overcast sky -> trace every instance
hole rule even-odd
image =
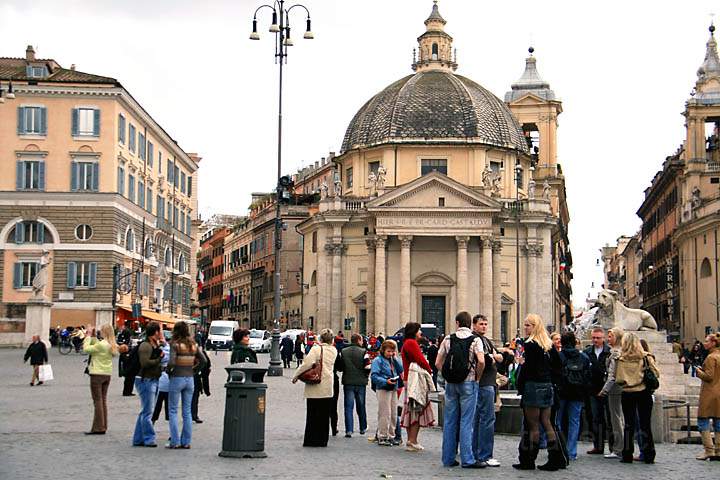
[[[501,97],[521,75],[530,42],[535,48],[539,71],[563,102],[564,113],[559,118],[559,160],[565,172],[571,220],[569,228],[574,262],[573,302],[581,305],[592,283],[601,283],[601,269],[595,266],[599,248],[622,234],[633,234],[641,224],[635,213],[654,174],[685,138],[682,113],[705,53],[712,2],[605,1],[601,2],[518,0],[511,2],[440,0],[439,6],[458,53],[459,73],[476,81]],[[251,191],[267,191],[274,185],[276,153],[277,78],[267,10],[259,15],[261,42],[248,41],[253,13],[262,0],[31,0],[0,0],[0,56],[23,57],[26,45],[33,44],[40,58],[54,58],[64,67],[117,78],[186,151],[201,154],[199,194],[201,214],[224,213],[245,214]],[[382,88],[411,72],[412,51],[432,6],[432,0],[305,0],[312,15],[315,40],[301,40],[305,18],[297,8],[291,20],[295,42],[287,65],[284,110],[284,170],[289,173],[334,151],[338,152],[346,126],[363,103]]]

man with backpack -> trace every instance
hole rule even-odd
[[[488,465],[483,462],[477,462],[473,452],[474,419],[477,401],[478,384],[476,379],[481,375],[485,366],[483,344],[480,338],[475,336],[470,328],[472,321],[470,314],[464,311],[457,314],[455,318],[457,329],[455,333],[446,337],[440,346],[435,366],[441,371],[446,383],[445,392],[442,457],[443,466],[454,467],[460,465],[464,468],[483,468]],[[459,444],[461,462],[455,460]]]
[[[591,333],[592,344],[585,349],[584,353],[589,357],[591,364],[591,384],[588,392],[591,416],[590,420],[593,438],[593,448],[586,453],[603,455],[605,439],[607,436],[609,449],[612,454],[613,448],[610,442],[613,438],[611,426],[609,421],[610,415],[607,397],[598,396],[606,381],[607,365],[611,350],[605,341],[605,330],[601,327],[594,327]]]
[[[586,354],[577,350],[576,345],[576,338],[573,332],[566,332],[561,337],[561,344],[562,348],[559,354],[561,362],[561,377],[559,391],[560,401],[556,419],[558,430],[562,431],[567,440],[567,452],[570,460],[577,460],[577,444],[580,432],[580,420],[587,392],[591,382],[591,365],[590,360]]]

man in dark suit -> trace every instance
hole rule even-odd
[[[591,360],[591,382],[589,394],[589,399],[591,415],[591,422],[593,437],[593,448],[586,453],[590,454],[603,454],[605,440],[607,436],[609,449],[612,451],[612,439],[607,398],[598,395],[604,385],[606,377],[607,359],[610,354],[610,349],[605,340],[605,332],[603,328],[597,327],[592,330],[591,337],[592,343],[583,351]]]

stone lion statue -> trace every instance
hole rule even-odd
[[[643,310],[629,308],[622,304],[618,299],[618,292],[611,290],[603,290],[599,293],[596,305],[598,308],[595,319],[603,328],[607,329],[617,326],[622,328],[627,331],[653,330],[657,330],[657,323],[651,314]]]

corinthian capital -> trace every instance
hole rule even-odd
[[[376,237],[375,242],[376,249],[385,249],[386,247],[387,241],[387,237],[385,236],[380,236]]]
[[[481,236],[479,239],[479,243],[480,245],[483,249],[492,248],[493,243],[493,239],[492,236]]]
[[[459,249],[467,249],[469,238],[468,236],[457,236],[455,237],[456,239],[457,245]]]
[[[401,244],[401,248],[406,249],[407,249],[411,248],[413,237],[409,235],[404,235],[402,236],[398,236],[398,240],[399,239]]]
[[[502,250],[502,242],[500,241],[492,241],[492,247],[493,253],[499,254]]]

